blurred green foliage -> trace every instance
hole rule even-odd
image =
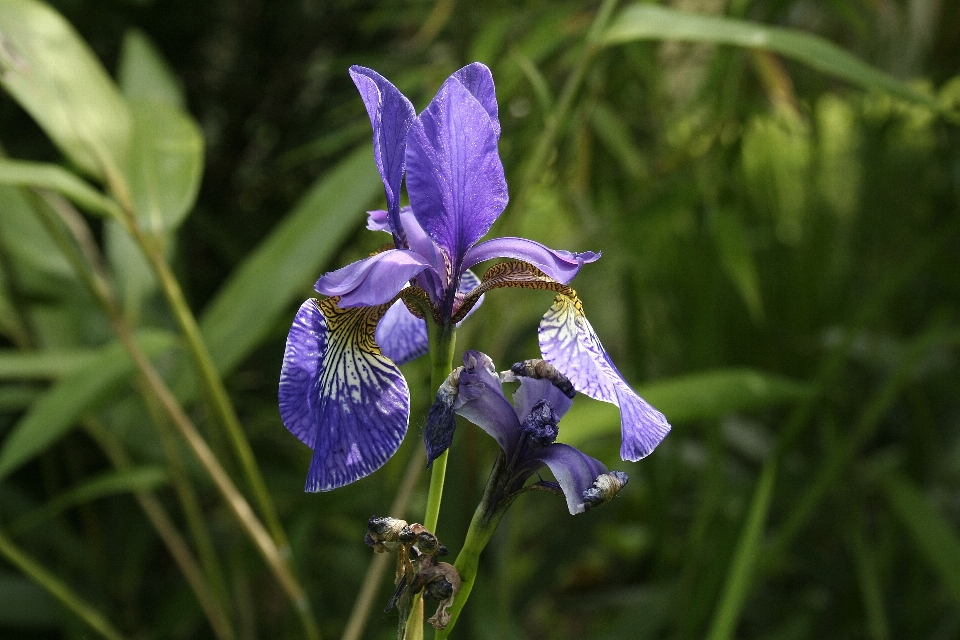
[[[128,356],[117,323],[130,329],[282,550],[268,511],[275,509],[289,539],[292,566],[325,638],[342,634],[371,555],[362,543],[367,517],[387,511],[418,441],[431,395],[425,362],[404,367],[415,396],[410,433],[395,460],[369,478],[327,495],[301,492],[310,453],[279,423],[275,388],[291,316],[320,273],[369,253],[382,239],[362,229],[365,209],[383,206],[365,112],[345,70],[351,63],[375,67],[422,107],[448,73],[475,59],[490,65],[496,79],[511,203],[492,234],[524,236],[570,250],[603,250],[603,259],[583,270],[575,285],[593,323],[627,378],[673,421],[674,431],[654,454],[640,463],[619,462],[617,411],[580,397],[559,435],[632,477],[628,488],[606,508],[571,518],[560,501],[537,494],[521,497],[487,550],[476,588],[454,635],[465,638],[869,638],[954,638],[960,635],[960,366],[960,86],[956,3],[922,0],[810,3],[797,0],[687,0],[668,7],[607,3],[610,21],[597,30],[598,5],[577,2],[401,2],[70,0],[0,0],[0,311],[0,637],[19,639],[109,637],[172,638],[301,638],[306,632],[277,577],[205,468],[171,428],[175,420]],[[480,348],[501,365],[537,355],[536,326],[551,296],[510,290],[491,294],[461,331],[458,348]],[[455,554],[495,453],[495,443],[467,427],[457,430],[438,534]],[[265,503],[222,421],[208,378],[222,376],[269,491]],[[210,355],[211,370],[197,370],[190,335],[144,246],[176,275]],[[211,600],[205,604],[177,561],[161,512],[195,560]],[[363,637],[391,638],[392,616],[373,613]],[[417,521],[426,497],[421,482],[406,513],[390,514]],[[119,302],[116,317],[103,309],[96,287],[106,287]],[[385,603],[393,586],[385,579],[375,601]]]

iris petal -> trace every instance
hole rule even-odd
[[[579,300],[560,293],[543,318],[538,332],[542,355],[572,382],[576,390],[593,398],[614,404],[620,408],[622,436],[621,459],[635,461],[650,454],[671,430],[665,417],[635,393],[613,364],[591,325],[583,313]]]
[[[460,380],[456,412],[481,428],[495,438],[510,460],[518,443],[520,424],[512,406],[503,394],[499,378],[492,368],[492,363],[487,355],[474,351],[467,351],[463,356],[464,368],[460,375]]]
[[[288,336],[279,389],[280,411],[285,427],[314,450],[305,489],[309,491],[328,491],[365,477],[383,465],[398,449],[408,427],[409,411],[409,392],[404,378],[394,363],[382,355],[372,337],[377,322],[384,311],[383,307],[338,308],[334,299],[320,301],[308,300],[301,306]]]
[[[317,282],[315,288],[318,292],[328,296],[341,296],[340,307],[371,306],[383,304],[389,301],[406,285],[409,280],[429,266],[422,256],[411,251],[391,249],[358,261],[322,276]]]
[[[497,149],[497,134],[487,110],[456,77],[447,80],[425,111],[420,114],[409,130],[406,152],[406,181],[410,202],[417,219],[446,257],[451,275],[460,273],[464,254],[487,232],[505,207],[508,199],[506,181]]]
[[[399,217],[400,190],[404,172],[406,139],[410,127],[415,118],[415,111],[409,100],[391,83],[375,71],[364,67],[352,66],[349,72],[361,95],[373,128],[374,156],[384,184],[388,206],[390,229],[401,241],[405,239]]]
[[[376,342],[380,345],[384,355],[398,365],[402,365],[428,353],[428,338],[426,322],[410,313],[403,301],[399,300],[390,307],[377,327],[376,334]]]
[[[498,115],[498,109],[494,84],[491,71],[482,63],[476,62],[462,68],[453,74],[486,110],[491,120],[496,135],[499,139],[501,131]]]
[[[600,259],[600,253],[588,252],[577,254],[561,250],[553,250],[539,243],[524,238],[504,237],[489,240],[476,245],[470,249],[464,259],[464,268],[469,268],[481,262],[496,258],[509,258],[523,261],[534,266],[551,278],[563,284],[569,283],[577,274],[582,265]]]
[[[584,512],[587,507],[584,500],[584,492],[589,489],[600,475],[607,472],[607,468],[599,461],[571,446],[559,443],[554,443],[536,452],[531,458],[547,466],[556,478],[564,494],[570,514],[575,515]]]
[[[558,419],[563,417],[572,405],[572,399],[555,386],[550,380],[527,377],[519,377],[520,386],[513,395],[513,402],[518,418],[522,421],[530,414],[537,402],[544,400],[548,401],[557,415]]]

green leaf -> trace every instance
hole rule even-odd
[[[115,203],[89,184],[70,171],[56,164],[0,158],[0,184],[25,187],[44,188],[59,192],[82,209],[95,215],[119,218],[121,214],[119,208]]]
[[[155,465],[107,472],[65,492],[57,495],[49,502],[18,519],[10,528],[11,535],[18,537],[60,514],[69,508],[107,496],[133,492],[154,490],[168,483],[169,478],[165,468]]]
[[[908,532],[920,555],[934,571],[938,573],[943,586],[956,602],[960,604],[960,539],[954,527],[941,516],[927,498],[913,482],[906,478],[892,475],[885,483],[886,494],[894,513]]]
[[[319,277],[321,269],[329,262],[341,245],[364,221],[363,213],[377,194],[382,193],[382,184],[372,157],[372,149],[368,146],[349,155],[335,168],[318,180],[280,224],[235,271],[203,313],[200,326],[217,368],[221,373],[229,372],[256,346],[309,285]]]
[[[18,574],[2,573],[0,577],[0,607],[0,627],[21,627],[55,629],[60,625],[62,616],[62,607],[52,596],[37,583]]]
[[[762,547],[762,538],[770,507],[773,487],[776,476],[776,464],[772,462],[765,465],[762,473],[757,482],[749,510],[733,557],[730,564],[714,618],[707,636],[708,640],[729,640],[733,637],[747,597],[753,584],[753,574],[757,559]]]
[[[714,219],[714,234],[721,267],[737,289],[746,306],[754,322],[760,322],[763,318],[763,307],[758,270],[748,240],[746,231],[738,215],[734,212],[718,211]]]
[[[0,248],[7,253],[16,270],[16,275],[22,286],[30,289],[43,288],[49,279],[75,280],[74,271],[69,262],[62,254],[55,242],[32,209],[23,190],[19,188],[0,185]],[[0,157],[0,182],[3,182],[3,175],[8,161]]]
[[[118,83],[125,97],[132,101],[137,100],[156,103],[161,103],[184,109],[185,103],[182,85],[153,44],[145,34],[137,29],[131,29],[126,32],[121,48],[118,67]]]
[[[98,352],[92,349],[72,350],[50,350],[30,352],[5,349],[0,351],[0,380],[28,380],[60,378],[71,373],[80,368],[88,366],[97,357]]]
[[[848,80],[863,87],[882,89],[907,100],[922,103],[938,111],[940,106],[934,99],[915,90],[886,73],[864,62],[827,40],[796,29],[773,27],[725,17],[701,15],[648,4],[635,4],[622,10],[601,38],[601,44],[612,45],[642,40],[675,40],[732,45],[773,51],[806,64],[824,73]]]
[[[136,370],[120,343],[113,343],[101,349],[95,358],[56,384],[38,400],[16,425],[0,446],[0,481],[61,438],[74,426],[83,413],[90,410],[118,386],[131,378]],[[137,342],[148,355],[157,355],[175,345],[175,337],[165,332],[152,331],[138,334]]]
[[[635,387],[640,395],[665,415],[673,425],[700,419],[716,419],[730,414],[750,412],[799,401],[809,394],[807,385],[790,379],[749,369],[723,369],[677,377]],[[620,433],[620,416],[617,406],[597,401],[592,401],[580,394],[561,423],[560,438],[563,442],[576,445],[590,438]]]
[[[64,18],[45,4],[34,0],[6,0],[0,4],[0,83],[35,120],[71,162],[90,175],[102,179],[120,167],[127,151],[131,127],[130,115],[116,87],[93,53]]]
[[[144,229],[156,234],[163,234],[178,227],[194,204],[199,188],[203,167],[203,138],[198,125],[186,112],[170,104],[137,100],[130,103],[130,110],[133,116],[134,133],[126,171],[136,216]]]

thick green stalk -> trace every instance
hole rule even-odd
[[[453,368],[452,364],[456,338],[456,331],[454,327],[438,327],[428,322],[431,365],[431,393],[435,393],[444,382]],[[444,452],[432,462],[431,477],[426,509],[423,524],[429,531],[435,532],[438,520],[447,463],[448,451]]]
[[[431,365],[431,393],[435,393],[444,382],[452,369],[453,357],[456,339],[456,330],[454,326],[440,327],[427,320]],[[448,456],[448,451],[445,451],[432,462],[430,483],[428,491],[427,504],[422,524],[428,530],[435,533],[438,522]],[[423,603],[419,594],[415,598],[406,624],[405,640],[421,640],[423,636]]]
[[[480,556],[492,537],[511,501],[503,499],[505,459],[502,452],[498,457],[484,491],[483,496],[474,514],[462,548],[455,561],[454,567],[460,575],[461,581],[460,588],[450,609],[451,617],[450,621],[444,629],[436,631],[435,640],[445,639],[452,632],[461,611],[470,595],[477,575]]]
[[[75,593],[65,584],[16,546],[13,542],[0,531],[0,555],[6,559],[26,575],[39,584],[103,637],[109,640],[122,640],[123,636],[115,629],[101,613]]]

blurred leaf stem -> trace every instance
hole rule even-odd
[[[114,628],[100,612],[80,597],[64,583],[52,574],[18,547],[0,530],[0,554],[25,574],[43,587],[99,634],[109,640],[123,640],[122,634]]]
[[[306,594],[294,574],[290,562],[290,554],[282,552],[223,468],[217,458],[153,365],[134,340],[130,327],[114,300],[108,281],[96,266],[101,262],[96,254],[81,255],[73,244],[74,237],[66,237],[61,226],[43,206],[37,206],[36,210],[76,271],[107,315],[111,326],[139,371],[150,394],[155,397],[214,482],[228,506],[261,554],[295,607],[307,638],[316,639],[320,637]],[[70,204],[56,194],[40,191],[38,196],[55,211],[72,210]],[[67,225],[73,235],[77,231]]]
[[[219,421],[226,430],[235,453],[274,540],[284,556],[289,556],[289,542],[244,431],[221,378],[214,364],[195,317],[186,301],[182,291],[163,254],[162,245],[143,231],[138,224],[126,186],[112,179],[110,186],[123,211],[122,223],[140,247],[155,273],[167,302],[177,321],[199,373],[203,385]]]

